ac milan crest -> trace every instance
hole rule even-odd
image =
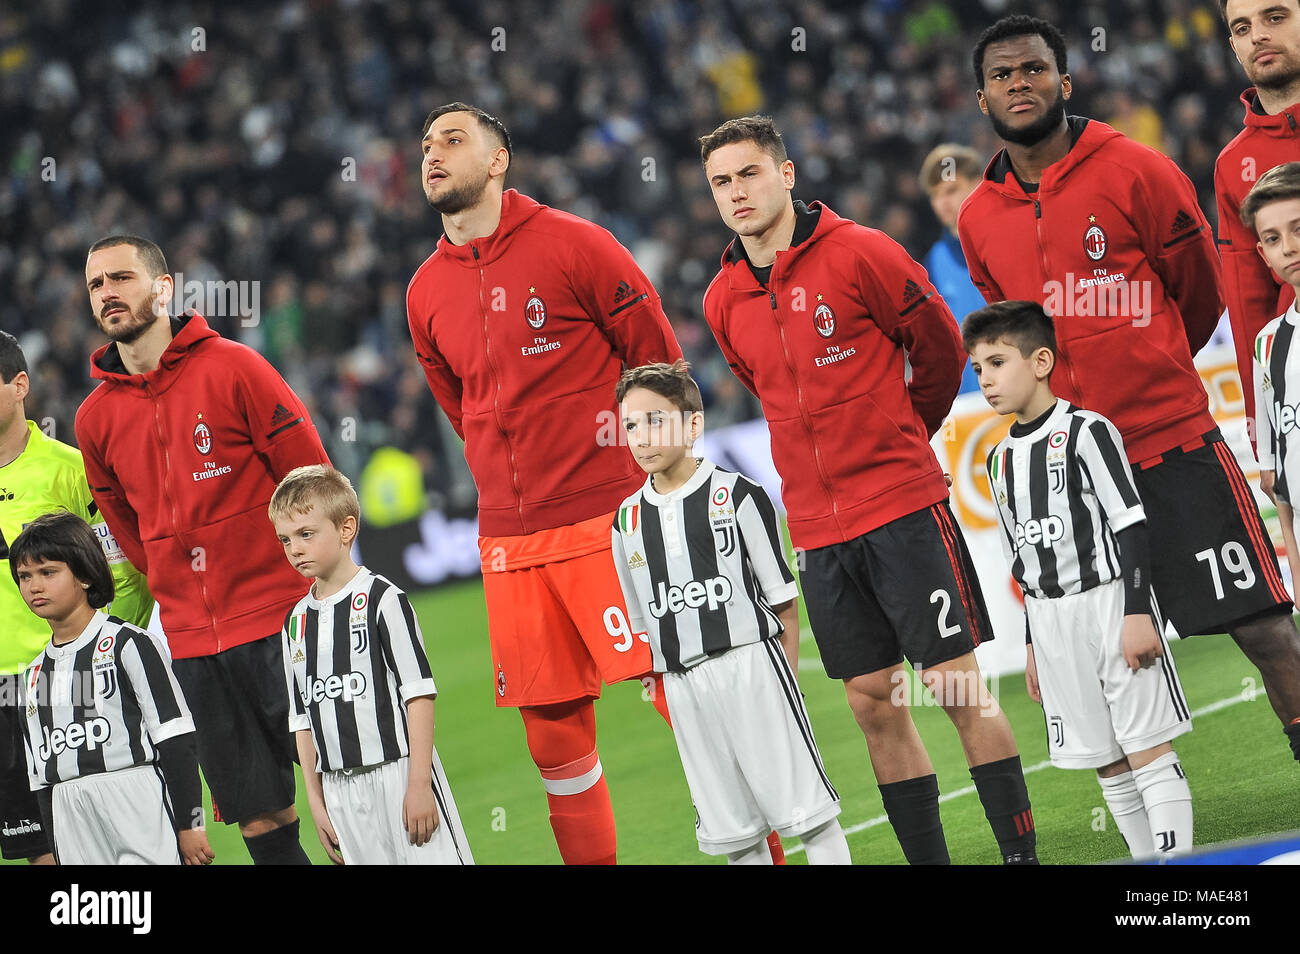
[[[194,445],[200,453],[206,455],[210,454],[212,447],[212,436],[209,428],[201,419],[195,427],[193,434]]]
[[[535,287],[529,287],[530,297],[527,301],[525,307],[525,316],[528,323],[534,330],[540,330],[543,326],[547,317],[546,307],[542,299],[535,294]]]
[[[1107,246],[1107,238],[1105,232],[1098,226],[1094,224],[1085,233],[1083,244],[1086,252],[1091,260],[1098,261],[1104,256]]]
[[[819,335],[825,338],[829,338],[833,335],[836,325],[835,315],[829,305],[823,302],[817,306],[814,315],[814,325]]]

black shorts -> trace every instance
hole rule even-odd
[[[30,788],[30,778],[25,749],[25,714],[18,702],[22,675],[0,675],[0,855],[9,860],[28,859],[52,852],[43,827],[37,798]]]
[[[969,653],[981,642],[992,639],[992,628],[970,554],[946,501],[894,520],[851,541],[806,551],[801,583],[810,621],[828,677],[845,679],[898,665],[905,655],[915,669],[927,668]]]
[[[1275,552],[1249,486],[1233,454],[1216,429],[1200,439],[1206,442],[1189,450],[1179,448],[1162,455],[1156,463],[1142,462],[1132,468],[1149,526],[1153,590],[1166,616],[1172,621],[1181,636],[1230,632],[1237,625],[1266,615],[1290,611],[1292,603],[1281,578]]]
[[[283,810],[294,803],[296,746],[288,727],[288,701],[280,633],[207,656],[173,660],[172,667],[192,713],[196,729],[198,759],[214,803],[214,813],[222,823],[232,824],[269,812]]]

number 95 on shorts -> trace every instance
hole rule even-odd
[[[496,702],[501,707],[544,705],[600,695],[602,681],[609,684],[649,674],[652,664],[647,635],[632,634],[609,547],[600,551],[575,558],[508,571],[484,574]]]

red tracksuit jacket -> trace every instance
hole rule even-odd
[[[1261,175],[1281,163],[1300,160],[1300,103],[1275,116],[1259,112],[1254,87],[1242,93],[1241,100],[1245,107],[1244,128],[1220,153],[1215,166],[1215,187],[1218,212],[1219,248],[1222,260],[1225,295],[1246,405],[1247,419],[1254,421],[1253,352],[1254,339],[1263,326],[1288,309],[1295,296],[1290,285],[1280,282],[1256,251],[1257,235],[1240,221],[1240,209],[1244,198]]]
[[[330,462],[303,404],[268,362],[249,347],[221,338],[199,314],[184,315],[157,368],[143,375],[127,375],[114,342],[91,355],[91,374],[102,381],[77,411],[75,427],[93,497],[126,555],[146,576],[160,608],[162,625],[174,658],[205,656],[279,632],[288,609],[306,592],[309,583],[289,565],[266,513],[276,483],[296,466]]]
[[[653,286],[610,232],[576,216],[547,207],[511,189],[503,193],[501,222],[493,234],[457,247],[442,236],[435,251],[414,274],[407,291],[408,320],[414,346],[434,396],[465,443],[466,458],[479,492],[479,533],[485,536],[516,536],[567,525],[610,513],[646,479],[626,447],[613,393],[623,367],[677,359],[682,354]]]
[[[1208,341],[1221,313],[1220,265],[1211,231],[1189,180],[1168,157],[1128,139],[1104,123],[1071,116],[1071,129],[1077,138],[1068,155],[1045,169],[1037,192],[1027,195],[1012,172],[1005,150],[994,156],[981,183],[962,205],[957,228],[972,278],[988,302],[1029,299],[1043,304],[1055,319],[1059,361],[1050,382],[1055,395],[1109,418],[1121,432],[1131,463],[1149,459],[1214,429],[1205,390],[1191,357]]]
[[[966,358],[954,319],[922,267],[885,234],[841,218],[823,205],[812,237],[777,255],[766,289],[755,279],[737,239],[723,253],[722,267],[704,295],[704,315],[735,374],[763,403],[793,544],[805,550],[840,543],[948,498],[947,485],[928,441],[941,425],[958,391]],[[904,349],[912,365],[912,382],[905,382]]]

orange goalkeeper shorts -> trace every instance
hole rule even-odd
[[[600,696],[601,686],[650,674],[653,665],[646,635],[632,634],[610,547],[613,513],[576,524],[516,537],[480,537],[480,544],[497,705],[503,707],[536,706]]]

